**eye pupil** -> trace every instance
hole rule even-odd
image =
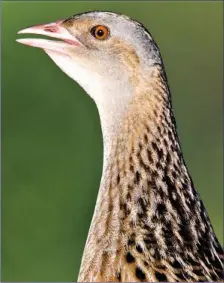
[[[101,29],[100,28],[97,32],[97,34],[100,38],[101,37],[104,35],[104,31]]]

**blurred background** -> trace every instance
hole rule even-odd
[[[47,55],[39,49],[32,48],[16,43],[17,31],[28,26],[66,18],[74,14],[90,10],[108,10],[125,14],[139,20],[149,29],[160,48],[165,64],[172,95],[175,114],[185,159],[197,188],[204,202],[219,240],[223,241],[223,221],[222,128],[222,2],[124,2],[55,2],[2,2],[2,186],[2,281],[76,281],[82,254],[94,208],[102,170],[102,140],[98,112],[93,102],[83,90],[60,70]]]

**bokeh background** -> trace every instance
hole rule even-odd
[[[126,14],[141,21],[150,31],[160,47],[165,64],[172,93],[174,111],[177,119],[178,129],[186,161],[196,186],[205,204],[219,240],[223,241],[223,223],[222,132],[222,2],[167,2],[55,2],[2,2],[2,9],[2,229],[2,281],[76,281],[82,254],[95,204],[102,168],[102,140],[98,112],[93,102],[80,87],[63,73],[43,51],[15,43],[17,31],[27,26],[66,18],[71,15],[89,10],[109,10]]]

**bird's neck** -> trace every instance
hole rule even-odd
[[[112,133],[108,133],[108,125],[102,125],[105,149],[104,166],[98,197],[84,253],[79,277],[79,281],[111,281],[115,278],[108,278],[101,274],[117,274],[117,267],[122,265],[126,251],[137,245],[140,253],[147,250],[153,262],[155,256],[158,260],[166,255],[171,241],[175,242],[176,253],[180,253],[183,248],[182,245],[183,241],[191,241],[190,247],[193,253],[195,247],[192,243],[198,239],[194,231],[196,224],[202,235],[210,227],[206,222],[206,216],[200,215],[200,210],[203,210],[184,163],[177,135],[169,97],[169,91],[162,78],[162,74],[156,70],[150,81],[141,82],[148,84],[146,88],[139,88],[127,110],[114,125],[110,124],[115,129]],[[193,224],[188,226],[190,219]],[[168,241],[164,238],[169,234]],[[146,238],[150,235],[150,239]]]

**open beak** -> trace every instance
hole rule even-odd
[[[62,26],[62,21],[58,21],[53,23],[40,25],[29,27],[19,31],[18,34],[37,34],[52,37],[60,40],[52,40],[36,38],[27,38],[17,39],[16,41],[23,44],[34,47],[41,48],[47,52],[48,51],[52,51],[67,54],[66,49],[69,46],[77,46],[77,47],[82,45],[79,41],[70,34],[67,29]]]

